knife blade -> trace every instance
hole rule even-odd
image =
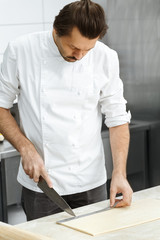
[[[40,189],[57,205],[64,211],[71,215],[75,217],[76,216],[72,209],[71,208],[67,203],[54,189],[49,187],[46,182],[41,175],[38,183],[39,184],[37,184]]]

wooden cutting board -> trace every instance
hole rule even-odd
[[[110,210],[101,212],[86,216],[82,217],[78,216],[78,218],[74,218],[73,220],[58,222],[58,223],[68,227],[88,234],[93,236],[118,230],[134,226],[141,224],[159,219],[160,219],[160,200],[156,199],[145,199],[134,202],[130,207],[116,208]]]
[[[0,222],[0,240],[51,240],[51,238],[46,237],[41,235],[32,233],[21,229],[19,229],[15,227],[8,224],[7,224]],[[53,240],[53,237],[52,239]]]

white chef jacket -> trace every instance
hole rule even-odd
[[[12,107],[14,100],[18,94],[18,104],[20,119],[20,127],[25,136],[32,142],[44,161],[48,173],[53,183],[54,188],[62,195],[72,194],[85,191],[100,186],[106,182],[105,160],[102,140],[101,135],[102,113],[105,114],[105,122],[108,127],[120,125],[130,121],[130,113],[126,113],[126,101],[123,96],[123,85],[119,75],[119,65],[117,53],[102,43],[98,41],[93,49],[88,52],[80,61],[72,62],[66,62],[60,54],[52,36],[52,32],[46,32],[34,33],[20,37],[14,41],[10,42],[4,54],[4,58],[0,70],[0,106],[8,109]],[[17,179],[25,187],[35,191],[41,192],[36,183],[26,175],[20,162],[20,165]]]

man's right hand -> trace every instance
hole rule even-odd
[[[54,187],[52,185],[51,179],[49,177],[44,165],[44,161],[43,160],[39,154],[36,150],[33,145],[30,145],[27,149],[23,149],[23,153],[21,153],[22,159],[22,165],[25,172],[30,178],[34,180],[34,182],[38,183],[39,181],[40,176],[42,176],[45,180],[50,188]]]
[[[34,146],[30,141],[31,140],[27,139],[21,131],[17,123],[11,114],[9,110],[10,109],[1,108],[0,106],[0,131],[7,140],[15,147],[22,157],[22,163],[25,173],[32,179],[37,183],[39,181],[39,177],[42,176],[45,180],[50,188],[51,186],[52,188],[52,183],[45,168],[43,160],[36,150]]]
[[[0,106],[0,131],[7,140],[15,147],[22,157],[22,163],[25,173],[32,179],[37,183],[39,181],[39,177],[42,176],[45,180],[50,188],[51,186],[52,188],[52,183],[45,168],[43,160],[36,150],[34,146],[30,140],[26,138],[20,129],[17,123],[11,114],[9,110],[10,109],[1,108]]]

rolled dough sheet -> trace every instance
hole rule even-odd
[[[156,199],[143,199],[132,203],[132,205],[128,207],[119,208],[115,208],[110,210],[101,212],[86,216],[82,217],[75,218],[75,219],[64,222],[58,223],[70,228],[86,233],[90,235],[94,236],[105,233],[122,229],[141,224],[159,219],[160,219],[160,200]]]

